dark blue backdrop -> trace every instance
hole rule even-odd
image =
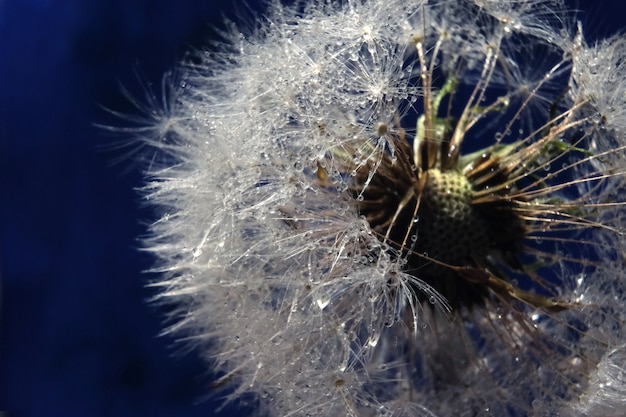
[[[211,34],[209,27],[220,22],[222,13],[231,14],[234,6],[225,0],[0,0],[0,214],[1,247],[0,409],[18,416],[213,416],[218,401],[196,401],[209,391],[210,378],[203,363],[193,355],[177,357],[173,339],[158,336],[163,312],[144,303],[152,292],[144,287],[147,277],[140,272],[151,264],[148,256],[137,251],[137,236],[146,231],[141,221],[152,217],[149,211],[139,208],[140,199],[134,189],[142,184],[140,173],[128,160],[116,165],[110,164],[125,151],[102,150],[119,140],[94,126],[94,122],[119,126],[121,121],[101,109],[100,105],[122,111],[132,111],[120,90],[120,83],[138,95],[142,91],[135,72],[158,88],[163,73],[175,65],[191,46],[200,46]],[[615,32],[625,25],[623,0],[580,1],[581,17],[596,36]],[[232,406],[219,415],[239,414]]]

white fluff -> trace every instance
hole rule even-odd
[[[260,413],[279,416],[375,416],[556,415],[559,411],[598,416],[610,409],[625,416],[624,340],[622,332],[625,289],[621,246],[622,205],[592,206],[612,195],[616,203],[623,202],[622,178],[626,123],[625,41],[614,38],[589,47],[558,1],[466,0],[453,1],[357,0],[338,2],[314,0],[290,7],[273,0],[256,28],[231,29],[223,43],[211,46],[181,68],[163,109],[151,109],[156,120],[143,140],[161,155],[147,170],[146,200],[161,213],[143,244],[156,258],[161,300],[175,307],[169,331],[186,338],[222,377],[231,401],[248,392],[258,400]],[[353,178],[341,169],[347,149],[361,149],[360,162],[396,151],[387,134],[405,129],[407,138],[413,141],[426,90],[415,44],[422,44],[433,83],[431,94],[453,75],[469,93],[479,83],[486,83],[485,106],[502,96],[505,109],[486,113],[464,143],[471,151],[499,141],[523,140],[546,123],[551,104],[568,113],[575,124],[563,132],[563,137],[574,130],[587,137],[592,155],[604,155],[570,171],[581,178],[600,169],[611,175],[600,187],[585,180],[576,185],[581,203],[594,207],[595,221],[607,226],[584,237],[599,242],[589,256],[605,261],[586,274],[557,259],[551,271],[559,284],[559,297],[575,307],[555,314],[526,306],[510,311],[496,309],[497,302],[459,314],[450,310],[446,300],[404,267],[404,258],[397,256],[369,229],[348,189]],[[416,288],[427,294],[434,306],[416,304],[412,295]],[[457,120],[470,94],[460,92],[453,115]],[[321,172],[333,186],[319,186]],[[490,59],[495,62],[492,74],[484,74]]]

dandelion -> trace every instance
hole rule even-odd
[[[162,211],[144,246],[158,258],[160,300],[174,307],[169,332],[176,333],[203,355],[220,376],[213,387],[227,386],[226,399],[253,398],[263,414],[287,416],[431,416],[622,415],[626,409],[625,335],[624,224],[626,42],[618,37],[590,45],[557,0],[506,1],[496,0],[426,1],[372,0],[336,2],[313,1],[288,7],[275,0],[257,27],[243,32],[231,28],[225,39],[182,66],[162,109],[151,109],[152,128],[140,129],[147,144],[164,156],[150,163],[145,197]]]

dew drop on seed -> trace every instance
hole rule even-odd
[[[368,344],[370,347],[374,347],[378,344],[379,338],[381,336],[374,334],[368,340]]]
[[[429,299],[429,302],[434,305],[434,303],[435,305],[437,301],[435,296],[431,296]]]
[[[317,298],[316,302],[321,311],[322,310],[329,304],[329,300],[327,299],[320,299],[322,298],[318,299]]]

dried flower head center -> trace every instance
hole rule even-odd
[[[423,249],[427,251],[428,256],[445,263],[453,265],[461,265],[474,256],[485,256],[490,243],[489,223],[476,209],[472,204],[472,186],[466,177],[457,171],[443,172],[437,169],[432,169],[426,172],[428,177],[422,193],[422,201],[419,209],[418,238],[424,242]]]
[[[507,168],[500,165],[499,157],[481,151],[477,159],[464,170],[448,161],[435,163],[428,157],[423,158],[434,165],[421,171],[412,164],[414,154],[405,140],[397,138],[393,141],[398,150],[396,159],[385,154],[371,179],[367,170],[359,170],[353,192],[357,200],[360,214],[364,216],[381,241],[388,243],[392,251],[405,259],[404,270],[426,283],[445,297],[452,307],[469,306],[482,302],[494,280],[501,274],[493,259],[504,260],[508,267],[519,268],[518,256],[527,232],[524,221],[514,210],[514,203],[509,200],[511,191],[515,189],[515,184],[509,177]],[[441,155],[442,148],[438,146],[434,151]]]

